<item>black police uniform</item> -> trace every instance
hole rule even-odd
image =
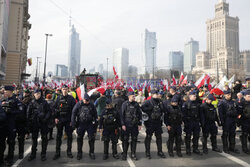
[[[192,142],[193,140],[193,152],[197,154],[200,154],[200,152],[198,148],[199,137],[200,133],[200,105],[196,100],[194,101],[188,100],[190,101],[185,102],[182,107],[183,117],[184,127],[184,131],[186,134],[185,139],[186,151],[187,155],[191,155],[191,138],[193,134]]]
[[[97,120],[97,112],[95,107],[93,103],[84,104],[83,101],[79,101],[74,107],[72,113],[71,121],[72,125],[73,128],[77,127],[77,135],[78,133],[77,140],[77,151],[78,149],[77,158],[78,160],[82,159],[82,154],[83,138],[85,134],[86,130],[88,134],[89,144],[89,155],[91,159],[95,159],[94,148],[95,140],[95,136]]]
[[[249,151],[247,142],[248,136],[250,133],[250,102],[243,100],[245,101],[241,104],[243,105],[238,106],[238,108],[237,108],[240,115],[241,115],[240,119],[240,123],[242,131],[242,133],[240,137],[242,146],[242,151],[247,154],[250,154],[250,151]],[[250,90],[249,93],[250,95]]]
[[[145,143],[146,153],[146,157],[151,158],[150,151],[150,146],[153,133],[155,134],[156,138],[156,143],[158,151],[158,155],[163,158],[165,158],[165,156],[163,152],[162,151],[162,132],[163,134],[162,125],[162,121],[163,123],[162,117],[165,111],[163,104],[161,100],[156,98],[153,98],[149,100],[144,102],[141,107],[143,112],[147,114],[148,116],[148,120],[144,122],[144,124],[146,128],[146,137],[144,143]]]
[[[8,139],[7,141],[9,146],[8,155],[6,158],[7,162],[7,165],[11,165],[13,161],[15,145],[16,131],[17,126],[16,125],[16,116],[23,113],[23,109],[22,104],[15,96],[14,94],[13,96],[9,98],[5,98],[2,102],[2,106],[5,111],[7,116],[8,128]]]
[[[203,148],[203,153],[207,154],[208,153],[207,142],[207,138],[209,137],[209,133],[211,135],[210,138],[212,145],[212,150],[216,152],[221,152],[221,151],[217,146],[217,139],[218,129],[215,122],[216,122],[220,125],[219,119],[215,108],[214,105],[206,103],[204,103],[200,106],[201,112],[201,123],[203,135],[203,144],[202,142]]]
[[[75,104],[75,100],[72,96],[68,95],[65,96],[61,95],[57,98],[57,99],[55,103],[55,107],[54,107],[56,112],[55,114],[55,118],[59,120],[58,124],[56,125],[57,129],[56,146],[56,153],[53,159],[55,160],[59,158],[60,156],[60,149],[62,142],[63,129],[65,128],[65,131],[67,135],[67,155],[69,158],[73,158],[72,151],[71,153],[72,145],[72,134],[73,130],[71,125],[71,121],[72,111]]]
[[[5,112],[2,107],[1,105],[0,107],[0,132],[1,130],[0,137],[0,166],[3,166],[4,164],[4,153],[6,146],[6,141],[8,133],[9,132],[5,130],[8,128],[7,116]]]
[[[120,120],[118,111],[116,109],[112,108],[107,108],[102,114],[101,118],[100,119],[99,129],[103,129],[102,136],[102,138],[104,142],[104,154],[103,158],[104,160],[108,159],[108,155],[109,145],[110,139],[112,143],[112,147],[113,157],[116,159],[120,158],[119,157],[117,153],[118,134],[118,129],[120,126],[119,120]]]
[[[49,137],[48,140],[52,140],[54,139],[53,136],[53,129],[55,126],[55,121],[56,113],[54,108],[55,102],[52,100],[47,100],[48,105],[49,104],[51,111],[51,116],[48,124],[49,132],[48,131],[49,135],[48,133]]]
[[[236,153],[239,153],[239,150],[235,148],[236,126],[238,113],[236,107],[237,107],[235,102],[236,101],[223,99],[219,102],[218,107],[219,114],[223,130],[223,133],[221,137],[222,139],[223,146],[223,150],[225,153],[229,153],[229,151]]]
[[[26,95],[28,96],[23,97],[22,101],[23,109],[21,113],[19,114],[17,114],[16,121],[16,126],[18,137],[19,155],[19,159],[22,159],[24,155],[25,134],[26,134],[28,129],[27,125],[27,121],[26,117],[27,113],[27,109],[29,104],[32,100],[32,99],[31,95]]]
[[[142,115],[140,107],[138,103],[134,101],[130,103],[129,99],[122,104],[122,111],[120,116],[121,126],[126,126],[126,131],[122,130],[124,137],[122,143],[123,141],[123,148],[122,159],[125,160],[127,159],[127,153],[129,145],[129,138],[131,135],[131,158],[134,158],[132,159],[137,160],[136,156],[136,152],[137,138],[139,133],[138,126],[140,126],[142,125],[141,118],[142,120]]]
[[[181,157],[182,157],[181,149],[181,145],[182,139],[181,140],[182,130],[182,126],[181,128],[182,120],[182,113],[181,109],[179,105],[175,106],[170,105],[170,106],[167,107],[166,112],[164,115],[164,122],[166,126],[170,126],[172,128],[168,131],[169,135],[169,138],[167,142],[168,152],[171,157],[173,157],[174,156],[173,151],[173,146],[175,140],[176,144],[176,151],[178,156]],[[174,97],[173,97],[171,101],[172,102],[178,102],[179,99]]]
[[[48,142],[47,136],[48,132],[48,122],[50,118],[51,114],[51,112],[50,107],[46,101],[46,100],[41,97],[38,100],[34,99],[29,105],[27,111],[27,117],[28,125],[29,129],[32,134],[32,145],[31,154],[28,160],[30,161],[36,158],[36,154],[38,141],[37,141],[39,133],[40,131],[42,140],[41,147],[42,145],[41,156],[41,160],[44,161],[46,160],[46,153]]]
[[[114,108],[119,114],[120,115],[122,111],[122,105],[125,101],[123,97],[120,95],[118,97],[114,97],[112,101],[112,103],[114,107]],[[121,127],[119,127],[118,130],[118,139],[120,138],[121,141],[123,141],[123,138],[124,136],[121,130]]]

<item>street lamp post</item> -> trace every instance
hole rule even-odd
[[[36,57],[37,59],[36,73],[35,78],[35,83],[38,83],[39,79],[38,78],[38,64],[40,64],[39,59],[40,58],[42,57]]]
[[[107,75],[107,81],[108,79],[108,62],[109,58],[107,58],[107,72],[106,77]]]
[[[50,36],[52,36],[52,34],[45,34],[46,38],[45,51],[45,55],[44,68],[43,80],[43,84],[45,87],[46,77],[46,66],[47,52],[48,38]]]
[[[154,57],[155,57],[154,52],[155,47],[152,47],[153,54],[152,58],[153,57],[153,70],[152,68],[153,75],[153,79],[155,79],[155,64],[154,66],[155,62],[155,58]]]

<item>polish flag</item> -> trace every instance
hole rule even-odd
[[[200,87],[205,84],[204,83],[205,74],[204,74],[195,82],[195,86],[198,88],[200,88]],[[203,83],[202,85],[202,81]]]
[[[76,91],[79,101],[83,99],[85,93],[85,89],[84,84],[82,85],[78,88],[77,87]]]
[[[187,76],[182,80],[181,85],[187,84]]]
[[[183,79],[184,79],[184,75],[182,71],[181,73],[181,77],[180,75],[179,83],[181,84]]]
[[[172,80],[173,82],[172,84],[173,86],[176,85],[176,80],[174,74]]]

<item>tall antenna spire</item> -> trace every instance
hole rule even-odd
[[[72,24],[71,23],[72,19],[71,14],[71,8],[70,11],[69,22],[69,26],[70,28]]]

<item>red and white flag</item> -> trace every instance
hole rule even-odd
[[[172,80],[173,81],[172,85],[175,86],[177,84],[176,81],[174,74]]]
[[[187,76],[182,80],[181,85],[187,84]]]
[[[77,95],[79,100],[82,100],[84,96],[85,92],[85,89],[84,84],[82,85],[78,88],[76,90]]]
[[[113,70],[115,77],[115,79],[119,79],[119,78],[116,71],[114,66],[113,65]]]
[[[183,79],[184,79],[184,75],[182,71],[180,77],[179,81],[180,85],[181,84]]]

